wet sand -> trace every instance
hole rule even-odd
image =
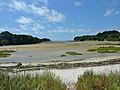
[[[87,50],[92,48],[100,46],[105,46],[100,44],[104,44],[108,42],[87,41],[83,41],[85,42],[65,42],[61,43],[57,42],[49,43],[44,43],[29,45],[18,45],[6,46],[2,46],[1,45],[0,50],[3,49],[12,49],[18,51],[14,53],[11,53],[13,54],[9,57],[5,58],[0,58],[0,62],[14,62],[31,63],[36,63],[49,61],[60,60],[84,60],[92,58],[97,58],[113,56],[120,56],[120,53],[101,53],[91,52],[87,52]],[[67,52],[68,52],[71,51],[82,53],[84,55],[79,55],[71,56],[73,55],[68,55],[65,57],[61,57],[61,55],[63,55]]]

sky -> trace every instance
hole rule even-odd
[[[0,32],[5,31],[10,31],[11,33],[18,34],[25,34],[35,36],[41,38],[48,38],[52,40],[73,40],[74,36],[91,35],[96,34],[100,32],[111,30],[116,30],[120,31],[120,0],[0,0]]]

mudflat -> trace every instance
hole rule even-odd
[[[9,57],[5,58],[0,58],[0,62],[15,62],[30,63],[34,63],[50,61],[54,61],[67,60],[67,61],[74,60],[84,60],[92,58],[97,58],[113,56],[116,57],[120,56],[120,53],[104,53],[90,52],[86,51],[89,49],[102,46],[107,46],[114,45],[114,46],[120,42],[100,41],[102,42],[96,41],[82,41],[80,42],[58,42],[42,43],[38,44],[24,45],[18,45],[2,46],[1,45],[0,50],[9,49],[15,50],[18,52],[11,53],[13,54]],[[75,52],[82,53],[82,55],[66,55],[66,51],[67,52]],[[61,55],[64,55],[64,57],[61,57]]]

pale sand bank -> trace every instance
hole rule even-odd
[[[28,66],[26,65],[36,66],[40,64],[43,65],[57,64],[62,63],[68,63],[73,64],[71,63],[75,64],[73,63],[79,63],[92,62],[97,62],[106,61],[114,59],[116,59],[120,58],[120,56],[109,56],[107,57],[103,57],[95,58],[91,58],[83,60],[78,60],[68,61],[70,62],[66,61],[60,61],[48,62],[44,62],[30,63],[22,63],[22,66]],[[15,66],[19,63],[12,62],[14,63],[10,62],[6,62],[8,63],[2,62],[1,61],[0,66],[6,66],[6,67],[11,66]]]

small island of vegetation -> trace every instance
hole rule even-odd
[[[74,38],[74,41],[87,41],[85,40],[92,41],[92,40],[99,41],[120,41],[120,32],[115,30],[111,31],[107,31],[101,32],[95,35],[90,35],[82,36],[78,36]]]
[[[4,58],[10,56],[11,54],[12,53],[17,51],[11,50],[0,50],[0,58]]]
[[[34,44],[38,43],[51,41],[51,40],[46,38],[40,39],[36,37],[34,37],[30,35],[21,35],[13,34],[7,31],[3,31],[5,32],[1,32],[0,35],[0,43],[1,47],[3,45],[17,45],[30,44]]]
[[[87,50],[90,52],[98,51],[96,52],[100,53],[116,53],[120,52],[120,47],[110,46],[106,47],[100,47],[92,49]]]

